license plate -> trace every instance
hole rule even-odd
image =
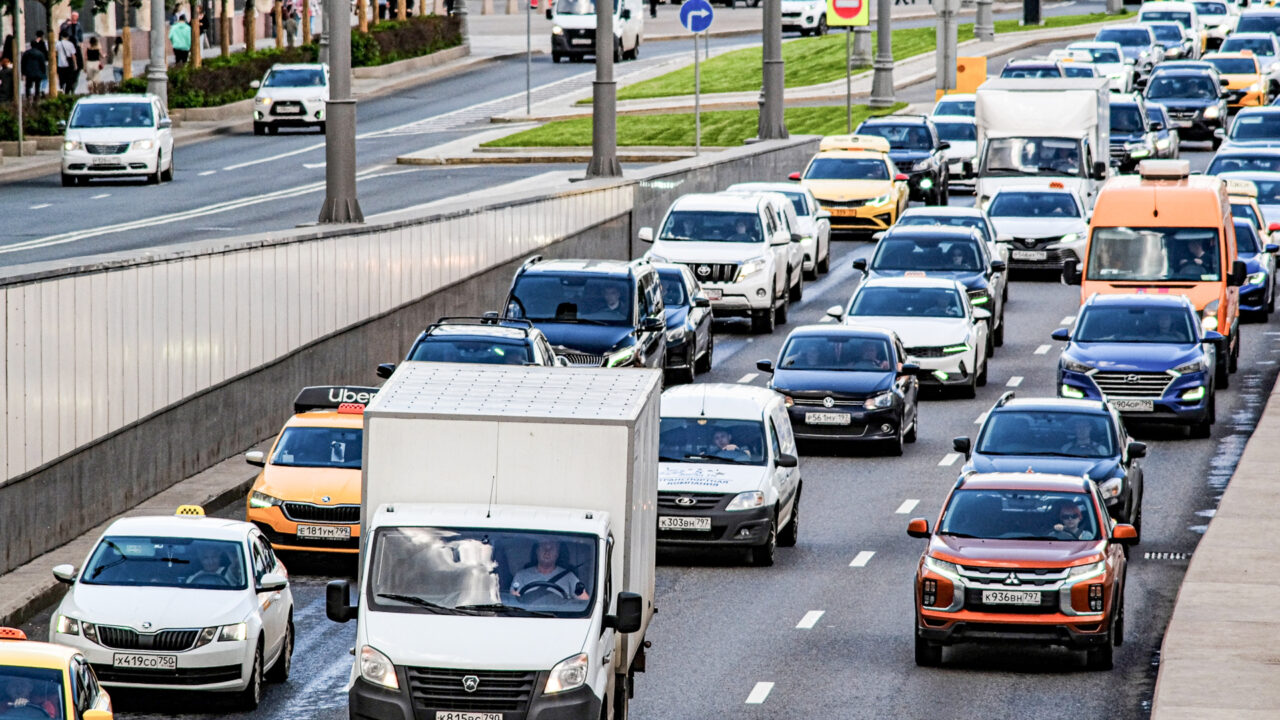
[[[1177,127],[1181,128],[1185,128],[1192,127],[1193,123],[1192,121],[1188,121],[1174,120],[1173,124]]]
[[[481,712],[446,711],[436,711],[435,716],[435,720],[503,720],[503,713]]]
[[[987,604],[1026,605],[1039,605],[1041,601],[1041,594],[1037,592],[993,590],[983,590],[982,595],[982,603]]]
[[[349,526],[327,526],[299,525],[297,528],[297,537],[302,538],[325,540],[333,540],[338,541],[349,540],[351,536],[351,530]]]
[[[1122,399],[1109,400],[1112,405],[1117,411],[1124,412],[1154,412],[1154,400]]]
[[[805,414],[805,423],[812,425],[849,425],[851,422],[851,416],[843,413],[832,413],[813,412]]]
[[[854,208],[828,208],[827,210],[835,217],[856,217],[858,211]]]
[[[593,41],[592,39],[573,39],[572,42],[573,45],[591,45]]]
[[[126,654],[114,653],[112,663],[114,667],[175,671],[177,668],[176,655],[168,655]]]
[[[279,115],[290,114],[300,114],[303,112],[302,108],[290,106],[276,107],[275,114]]]
[[[723,290],[718,288],[708,288],[704,287],[703,291],[709,300],[714,301],[722,300],[723,296]]]
[[[658,528],[661,530],[686,530],[711,531],[711,517],[661,516],[658,517]]]
[[[116,157],[93,157],[91,160],[91,165],[98,166],[111,166],[120,165],[121,163],[120,159]]]
[[[1016,260],[1039,261],[1047,260],[1047,251],[1042,251],[1013,250],[1011,254],[1012,259]]]

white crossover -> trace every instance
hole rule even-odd
[[[329,70],[326,64],[274,64],[261,81],[254,81],[250,86],[258,90],[253,100],[254,135],[275,134],[280,127],[293,127],[316,128],[323,134],[326,129],[326,104],[329,98]]]
[[[1109,79],[1111,90],[1115,92],[1128,93],[1133,90],[1136,77],[1135,65],[1126,61],[1122,47],[1118,43],[1112,42],[1085,41],[1068,44],[1066,50],[1075,54],[1090,56],[1087,61],[1095,67],[1099,75]]]
[[[809,188],[793,183],[748,182],[731,185],[727,192],[774,192],[784,195],[791,203],[795,211],[796,223],[794,230],[801,235],[800,247],[803,253],[803,271],[806,279],[816,279],[819,273],[828,272],[830,260],[830,213],[822,209]]]

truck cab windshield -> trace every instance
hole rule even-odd
[[[378,611],[451,615],[500,615],[516,617],[588,618],[595,594],[599,551],[597,537],[585,534],[475,528],[396,527],[378,529],[373,539],[367,591],[370,606]]]
[[[1218,229],[1212,228],[1145,228],[1112,227],[1095,229],[1090,245],[1086,279],[1101,281],[1142,281],[1146,282],[1180,280],[1203,281],[1219,281],[1220,277]]]
[[[988,141],[982,173],[996,175],[1022,175],[1083,176],[1083,166],[1079,141],[1063,138],[995,138]]]

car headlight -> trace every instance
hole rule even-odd
[[[871,199],[867,201],[867,205],[878,206],[888,205],[892,199],[892,193],[887,193],[885,194]]]
[[[197,638],[194,648],[198,648],[207,645],[214,640],[220,628],[216,626],[204,628],[200,633]]]
[[[361,648],[359,662],[360,674],[363,679],[378,686],[398,691],[399,685],[394,666],[386,656],[372,647],[366,645]]]
[[[273,101],[271,97],[265,96],[256,96],[254,100],[255,105],[266,106],[270,106]]]
[[[247,633],[246,623],[242,622],[222,626],[218,635],[218,642],[239,642],[245,640]]]
[[[864,408],[869,410],[887,408],[891,407],[893,403],[894,395],[893,391],[885,391],[867,398],[864,403]]]
[[[1207,119],[1215,119],[1219,117],[1220,113],[1219,107],[1217,105],[1208,107],[1204,111],[1204,117]]]
[[[606,367],[614,367],[626,364],[630,362],[634,356],[636,347],[633,345],[612,352],[607,356]]]
[[[551,31],[553,35],[563,35],[563,29],[557,25],[552,27]]]
[[[973,306],[978,307],[982,306],[990,302],[991,297],[985,290],[972,293],[970,296],[970,302]]]
[[[1163,150],[1167,150],[1170,145],[1170,141],[1169,138],[1162,138],[1157,140],[1156,145],[1158,149]]]
[[[63,151],[75,151],[83,149],[83,144],[78,141],[74,141],[68,140],[63,142]]]
[[[1150,146],[1145,141],[1133,143],[1125,143],[1125,148],[1131,157],[1135,159],[1145,158],[1150,154],[1151,150]]]
[[[100,644],[96,632],[96,625],[87,621],[81,621],[80,626],[81,632],[84,637],[92,642]]]
[[[926,158],[921,160],[920,160],[913,163],[912,168],[913,171],[923,171],[929,169],[931,163],[931,159]]]
[[[1259,81],[1249,86],[1248,90],[1254,92],[1259,92],[1263,90],[1263,82]]]
[[[1267,278],[1267,273],[1264,271],[1259,271],[1248,275],[1246,279],[1246,284],[1255,285],[1261,285],[1265,283]]]
[[[1208,367],[1203,359],[1198,359],[1178,366],[1171,371],[1177,375],[1182,375],[1191,373],[1204,371]]]
[[[80,624],[78,620],[62,614],[58,614],[55,623],[55,630],[58,634],[73,635],[80,635]]]
[[[652,262],[669,262],[669,260],[662,256],[650,252],[646,254],[647,259]]]
[[[1098,561],[1098,562],[1072,567],[1069,572],[1069,577],[1078,580],[1082,580],[1087,579],[1101,575],[1106,572],[1106,561]]]
[[[740,266],[736,282],[740,282],[753,275],[764,270],[767,265],[767,258],[756,258],[745,262]]]
[[[144,140],[133,141],[131,149],[134,150],[148,150],[154,148],[154,141],[148,139]]]
[[[950,579],[955,582],[962,581],[957,564],[939,560],[931,556],[926,556],[924,560],[924,565],[927,570]]]
[[[587,680],[589,665],[588,653],[581,653],[561,661],[554,666],[551,671],[544,689],[544,694],[552,694],[572,690],[583,686]]]
[[[1111,499],[1119,496],[1123,488],[1123,477],[1113,477],[1099,484],[1099,489],[1104,499]]]
[[[738,511],[749,510],[761,507],[765,504],[765,494],[761,491],[747,491],[737,494],[726,507],[726,511]]]
[[[1077,241],[1081,239],[1080,233],[1069,233],[1064,235],[1060,238],[1058,242],[1063,243],[1072,243]]]
[[[258,491],[253,491],[250,496],[249,505],[252,508],[266,508],[282,504],[282,500]]]
[[[1202,313],[1201,325],[1203,330],[1208,331],[1214,331],[1218,329],[1219,325],[1217,316],[1219,305],[1219,300],[1214,300],[1206,305]]]
[[[1064,370],[1075,372],[1086,373],[1092,371],[1094,367],[1069,358],[1063,358],[1062,362],[1062,366]]]
[[[947,355],[969,352],[972,349],[970,345],[966,343],[944,346],[942,352]]]
[[[684,328],[668,329],[665,336],[667,342],[675,342],[681,340],[684,332]]]

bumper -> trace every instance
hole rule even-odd
[[[249,508],[246,515],[248,521],[253,522],[263,533],[271,543],[275,550],[356,554],[359,548],[360,524],[313,523],[297,522],[286,517],[279,505],[268,508]],[[299,525],[307,525],[323,527],[344,527],[349,529],[349,538],[339,539],[323,539],[297,536]]]
[[[1266,289],[1264,285],[1259,285],[1247,284],[1241,287],[1239,297],[1239,310],[1242,312],[1263,312],[1266,308]]]
[[[920,611],[917,618],[917,634],[928,641],[944,645],[964,643],[1026,643],[1040,645],[1057,645],[1075,649],[1086,649],[1110,642],[1107,632],[1109,617],[1097,615],[1075,617],[1057,614],[1037,615],[1020,615],[973,612],[951,613]]]
[[[1083,246],[1078,250],[1068,247],[1048,247],[1031,250],[1027,250],[1010,245],[1010,251],[1008,265],[1009,269],[1028,270],[1061,270],[1065,260],[1072,259],[1079,261],[1083,251]]]
[[[832,231],[876,231],[888,229],[897,220],[897,206],[892,203],[886,206],[835,207],[820,200],[818,205],[831,214],[829,221]]]
[[[255,122],[278,126],[309,126],[325,122],[325,111],[322,104],[318,109],[306,105],[302,113],[294,114],[274,114],[274,108],[266,109],[255,107],[253,118]]]
[[[1178,130],[1181,138],[1192,140],[1207,140],[1213,138],[1215,130],[1223,128],[1223,123],[1221,117],[1210,120],[1204,118],[1202,114],[1198,113],[1194,119],[1172,119],[1174,128]]]
[[[1208,390],[1209,377],[1204,371],[1184,375],[1171,381],[1160,398],[1139,398],[1151,402],[1151,410],[1134,410],[1117,406],[1117,411],[1127,420],[1145,420],[1191,424],[1203,422],[1207,419],[1210,411],[1211,394]],[[1063,391],[1068,387],[1080,393],[1084,398],[1109,401],[1113,403],[1132,399],[1121,396],[1104,396],[1095,382],[1083,373],[1064,371],[1060,373],[1058,397],[1075,397]],[[1180,399],[1184,392],[1192,391],[1198,387],[1207,388],[1202,397],[1193,401]]]
[[[959,181],[971,183],[976,180],[977,175],[976,172],[965,173],[964,168],[964,163],[968,161],[972,169],[976,164],[976,158],[957,158],[948,161],[949,177],[949,182],[954,183]]]
[[[943,387],[969,384],[972,373],[976,372],[976,351],[970,353],[960,352],[950,356],[938,358],[919,358],[912,356],[908,359],[920,365],[921,370],[917,377],[921,386]]]
[[[770,308],[772,303],[770,281],[773,276],[771,269],[755,274],[745,281],[736,283],[703,283],[703,289],[717,289],[721,291],[721,299],[711,301],[713,317],[717,318],[749,315],[752,311],[762,311]]]
[[[553,34],[551,44],[553,53],[559,54],[563,56],[590,55],[595,55],[595,45],[594,30],[586,37],[570,37],[565,34],[557,35]]]
[[[239,691],[247,686],[253,658],[253,646],[250,640],[235,642],[214,642],[199,648],[182,652],[157,652],[111,649],[91,642],[80,636],[57,634],[54,639],[57,643],[74,647],[81,652],[93,667],[101,684],[108,687],[216,691]],[[169,671],[137,668],[117,668],[112,665],[116,654],[176,656],[178,668]]]
[[[111,155],[96,155],[81,151],[64,151],[62,157],[61,172],[68,175],[91,177],[100,177],[142,175],[154,174],[158,169],[157,165],[158,159],[157,149],[129,151],[124,153]]]
[[[892,407],[874,410],[856,409],[843,406],[829,409],[820,405],[814,406],[793,405],[788,410],[795,438],[812,440],[879,441],[895,438],[901,422],[902,412],[901,407]],[[805,417],[811,413],[839,414],[849,416],[849,424],[809,424]]]
[[[685,369],[691,367],[695,361],[696,341],[696,335],[692,333],[684,333],[677,341],[667,341],[664,368],[669,370],[676,369]]]
[[[661,546],[729,546],[748,547],[766,544],[771,508],[767,507],[732,512],[719,509],[697,509],[686,511],[663,508],[659,510],[659,516],[711,517],[711,530],[657,530],[657,544]]]
[[[416,703],[405,689],[409,686],[404,668],[397,667],[397,675],[402,689],[398,691],[377,687],[359,678],[349,691],[349,717],[353,720],[414,720],[418,718],[435,718],[437,711],[472,712],[488,712],[478,702],[475,710],[457,707],[455,702],[446,707]],[[589,687],[585,687],[551,696],[543,696],[537,689],[523,711],[500,711],[503,720],[567,720],[575,718],[595,718],[601,715],[602,700],[596,697]],[[533,688],[545,687],[548,672],[539,672]]]

